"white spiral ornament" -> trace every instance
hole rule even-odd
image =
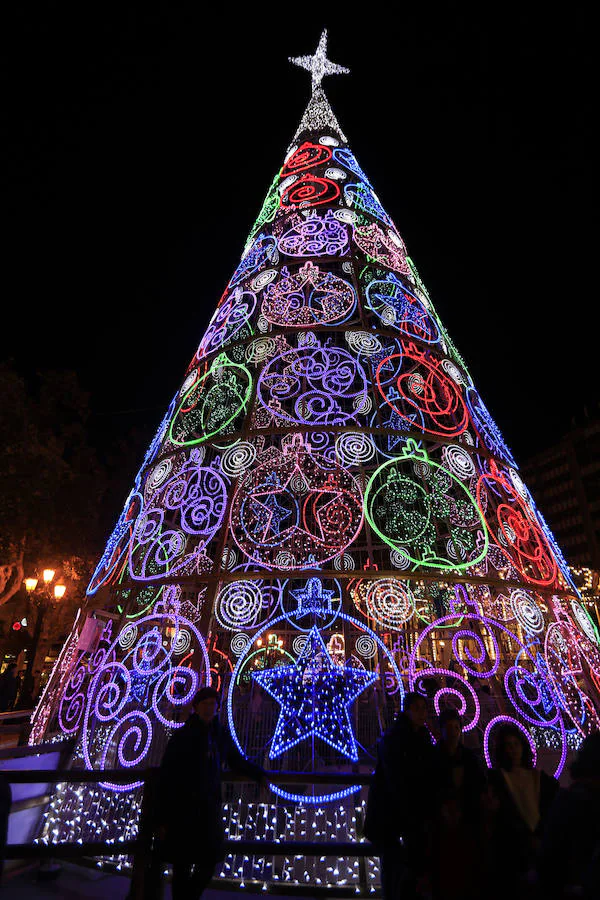
[[[578,601],[574,600],[571,600],[571,608],[578,625],[582,631],[593,643],[598,644],[598,635],[588,614]]]
[[[366,609],[369,615],[385,628],[399,628],[412,617],[415,611],[415,603],[413,594],[406,585],[394,578],[385,578],[372,582],[368,587],[365,598]]]
[[[257,454],[254,445],[246,441],[241,441],[226,450],[225,450],[221,458],[221,469],[227,475],[233,478],[239,477],[251,466],[255,459]]]
[[[272,338],[258,338],[249,345],[246,349],[246,358],[249,363],[254,364],[258,364],[270,358],[276,353],[277,347],[276,341]]]
[[[167,478],[171,472],[173,467],[172,458],[168,457],[157,464],[148,476],[145,487],[146,491],[152,492],[158,488]]]
[[[511,467],[509,470],[510,479],[514,487],[517,492],[521,497],[529,502],[530,500],[529,493],[525,485],[520,476],[515,469]]]
[[[537,634],[544,630],[544,618],[541,610],[533,598],[525,591],[521,589],[517,589],[511,592],[510,599],[513,612],[518,622],[526,632]]]
[[[319,143],[326,146],[338,147],[340,142],[335,137],[328,135],[324,135],[319,138]]]
[[[305,648],[307,643],[307,637],[304,635],[297,635],[293,640],[292,644],[292,648],[294,652],[297,656],[300,656]]]
[[[351,555],[347,553],[342,554],[342,555],[335,557],[333,562],[334,568],[338,571],[353,571],[356,567],[355,561]]]
[[[402,570],[408,569],[412,566],[411,560],[408,555],[399,548],[390,551],[390,560],[393,567]]]
[[[466,550],[462,545],[458,545],[450,538],[446,543],[446,551],[449,558],[458,562],[466,560]]]
[[[237,551],[229,547],[225,547],[222,554],[222,568],[226,570],[232,570],[235,566],[237,562]]]
[[[444,359],[441,364],[443,369],[456,384],[465,386],[466,382],[457,366],[449,359]]]
[[[469,453],[463,448],[457,445],[446,445],[442,451],[442,459],[445,466],[449,471],[461,480],[466,481],[476,474],[476,470],[475,465]]]
[[[358,396],[353,399],[353,406],[356,411],[361,414],[366,414],[370,412],[372,408],[372,401],[369,396],[365,395],[366,396]]]
[[[290,551],[280,551],[275,558],[275,567],[277,568],[286,569],[295,568],[297,563],[296,558]]]
[[[189,373],[185,379],[180,389],[179,394],[181,397],[189,390],[198,378],[198,371],[199,370],[195,369]]]
[[[382,352],[382,345],[380,341],[376,336],[364,331],[355,331],[353,332],[346,332],[345,337],[346,341],[351,349],[360,354],[367,356],[373,356]]]
[[[370,436],[360,433],[349,432],[338,436],[335,443],[336,454],[344,466],[363,465],[367,463],[375,457],[375,447]]]
[[[429,481],[431,474],[430,468],[428,464],[424,462],[415,462],[412,467],[415,474],[419,479],[423,481]],[[440,470],[439,472],[440,476],[442,474]]]
[[[504,527],[499,528],[497,532],[498,540],[501,545],[507,548],[512,547],[516,540],[516,535],[513,529],[505,522]]]
[[[137,639],[138,631],[137,626],[133,624],[130,624],[125,626],[119,634],[118,641],[121,648],[125,651],[130,650],[134,645]]]
[[[230,644],[230,648],[233,654],[237,656],[240,656],[245,653],[251,641],[248,635],[247,635],[242,632],[237,632],[232,638]]]
[[[254,278],[251,284],[251,288],[255,293],[261,290],[273,281],[278,275],[277,269],[266,269]]]
[[[288,187],[297,181],[299,176],[295,174],[292,174],[283,179],[280,184],[278,189],[281,197],[284,194]]]
[[[351,210],[347,209],[337,209],[333,214],[336,219],[346,224],[353,225],[356,221],[357,218],[355,213]]]
[[[191,644],[191,633],[186,628],[180,628],[177,632],[172,648],[174,655],[184,655],[189,651]]]
[[[377,650],[377,646],[375,641],[371,636],[364,634],[356,638],[355,646],[356,652],[362,656],[363,658],[370,659],[374,657]]]
[[[309,490],[309,486],[301,473],[295,473],[290,480],[290,486],[292,490],[296,494],[301,495],[305,494]]]
[[[331,167],[326,170],[325,175],[326,178],[339,181],[345,180],[347,177],[346,173],[342,170],[335,167]]]
[[[260,619],[263,603],[262,593],[260,587],[256,582],[240,580],[227,585],[219,592],[215,606],[216,617],[223,627],[235,631],[239,629],[256,627]]]
[[[396,320],[396,312],[393,307],[385,305],[381,308],[380,315],[381,320],[384,326],[389,326],[395,324]]]

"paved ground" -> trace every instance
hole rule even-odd
[[[4,879],[0,888],[0,900],[70,900],[108,898],[112,900],[126,900],[131,881],[127,878],[64,862],[62,871],[57,880],[41,882],[36,878],[36,869],[32,869],[16,874],[9,873]],[[216,890],[207,890],[203,895],[203,900],[239,900],[242,893],[239,888],[234,891]],[[258,900],[262,897],[267,897],[271,900],[291,900],[290,894],[286,896],[259,894],[248,891],[247,896],[251,899]],[[170,885],[165,884],[163,900],[172,900]],[[315,900],[308,895],[303,895],[303,900]]]

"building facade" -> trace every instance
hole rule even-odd
[[[522,467],[523,476],[565,555],[571,565],[600,569],[600,416],[575,427],[555,444],[531,457]]]

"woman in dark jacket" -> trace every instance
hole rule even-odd
[[[462,721],[457,709],[447,708],[442,711],[438,718],[438,730],[440,738],[433,751],[433,804],[434,816],[432,839],[433,896],[445,900],[475,900],[481,896],[481,878],[483,874],[480,864],[481,852],[482,799],[487,785],[486,778],[475,753],[462,745]]]
[[[491,819],[490,844],[492,872],[497,896],[506,896],[508,891],[515,898],[530,895],[534,868],[546,816],[558,789],[558,781],[533,765],[532,751],[525,737],[516,725],[506,724],[499,729],[496,747],[496,767],[489,772],[491,800]]]
[[[377,764],[369,793],[364,830],[365,836],[373,843],[380,858],[382,887],[384,900],[400,897],[409,899],[417,896],[418,885],[428,880],[428,829],[431,813],[432,767],[432,739],[427,727],[427,707],[425,698],[418,693],[407,693],[404,702],[404,710],[379,742]]]
[[[262,784],[265,772],[242,757],[234,744],[228,731],[218,722],[219,694],[214,688],[203,688],[194,697],[192,714],[183,726],[174,733],[168,743],[159,772],[157,807],[157,833],[161,841],[161,857],[172,862],[173,873],[172,892],[174,900],[197,900],[212,879],[216,863],[224,856],[223,846],[224,834],[222,817],[221,776],[223,763]]]

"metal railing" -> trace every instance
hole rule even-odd
[[[55,843],[14,843],[6,845],[4,858],[8,860],[79,859],[104,856],[131,856],[133,861],[131,877],[132,882],[128,900],[143,900],[150,888],[150,882],[157,877],[156,861],[153,855],[154,806],[159,768],[135,770],[135,780],[143,783],[143,787],[137,839],[131,840],[108,839],[95,841],[62,841]],[[224,842],[226,852],[234,854],[329,856],[369,857],[377,855],[372,845],[365,840],[353,842],[326,842],[263,840],[245,840],[228,838]],[[84,770],[46,769],[30,770],[2,769],[2,773],[10,784],[105,783],[124,783],[131,780],[131,771],[122,769],[96,771]],[[268,780],[274,783],[313,785],[319,784],[364,785],[371,783],[372,776],[364,773],[321,773],[283,772],[267,772]],[[19,809],[46,804],[50,799],[49,794],[19,803]],[[223,775],[223,782],[251,782],[248,776],[228,772]],[[23,750],[45,753],[60,749],[60,744],[49,744]],[[18,755],[30,755],[26,752]]]

